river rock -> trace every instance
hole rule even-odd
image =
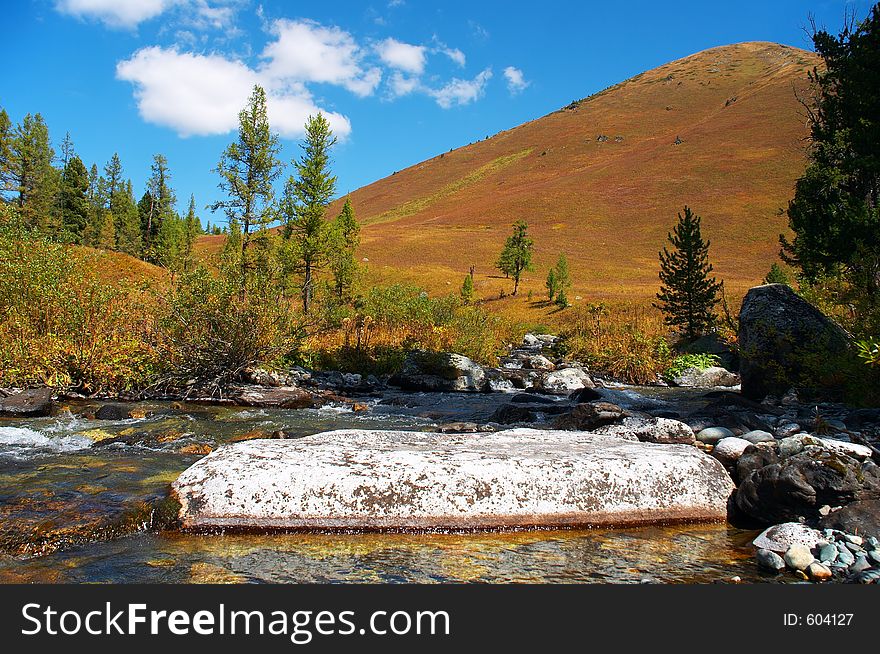
[[[729,429],[722,427],[711,427],[700,430],[696,435],[696,439],[707,444],[714,444],[725,438],[735,437],[734,433]]]
[[[880,536],[880,499],[855,501],[821,518],[819,523],[821,527],[837,529],[851,534],[873,536]]]
[[[489,417],[489,422],[504,424],[529,423],[538,421],[542,415],[556,415],[567,411],[567,406],[541,403],[524,404],[511,402],[500,407]]]
[[[741,382],[738,375],[718,366],[712,366],[704,369],[692,367],[686,369],[672,380],[676,386],[699,388],[732,387],[736,386]]]
[[[737,459],[734,478],[738,484],[749,477],[752,473],[768,465],[778,462],[779,458],[776,448],[770,447],[754,445],[745,449],[741,456]]]
[[[600,401],[576,405],[571,411],[556,418],[553,424],[554,429],[566,430],[591,431],[599,427],[621,421],[627,413],[620,407],[611,403]]]
[[[850,338],[846,331],[796,294],[790,287],[784,284],[768,284],[750,289],[743,300],[739,316],[738,340],[741,359],[740,370],[743,394],[750,398],[761,399],[770,394],[780,397],[793,387],[802,388],[805,383],[813,388],[806,389],[812,394],[827,392],[835,393],[839,388],[821,388],[817,377],[805,362],[815,359],[820,353],[825,366],[833,366],[836,358],[848,355]],[[836,380],[837,376],[826,370],[824,377]]]
[[[777,572],[784,570],[786,566],[782,557],[775,552],[767,549],[758,549],[756,555],[756,559],[759,566],[765,569]]]
[[[613,424],[598,428],[595,432],[613,435],[643,442],[663,444],[685,444],[692,445],[695,441],[693,430],[687,425],[677,420],[664,418],[649,418],[632,416],[624,418],[621,424]]]
[[[815,560],[809,548],[801,544],[792,544],[786,551],[783,558],[788,567],[794,570],[806,571]]]
[[[595,387],[595,384],[589,374],[581,368],[577,367],[571,367],[557,370],[544,374],[539,385],[548,393],[567,394],[575,390],[586,387]]]
[[[17,417],[38,417],[51,415],[53,390],[49,388],[38,388],[36,389],[28,389],[7,397],[0,398],[0,416]]]
[[[815,561],[806,567],[806,572],[809,578],[815,581],[821,581],[829,579],[832,577],[831,570],[819,562]]]
[[[121,404],[105,404],[98,408],[98,409],[95,413],[95,418],[99,420],[108,420],[115,421],[129,419],[131,411],[128,406]]]
[[[833,453],[817,447],[812,447],[802,452],[763,467],[755,471],[740,483],[735,498],[736,507],[747,515],[758,521],[771,524],[798,520],[804,518],[810,522],[818,522],[821,516],[820,509],[825,505],[833,507],[842,506],[858,500],[880,499],[880,468],[870,461],[862,462],[845,455]]]
[[[183,472],[172,486],[181,505],[180,518],[185,529],[218,527],[335,529],[460,528],[641,524],[683,520],[724,520],[733,484],[721,465],[695,448],[677,445],[649,445],[592,433],[516,429],[487,434],[442,435],[419,432],[340,430],[287,441],[256,440],[221,447]]]
[[[416,350],[408,354],[400,371],[389,380],[390,384],[409,390],[435,392],[472,392],[484,390],[487,379],[486,374],[481,366],[463,355],[452,353],[439,353]]]
[[[824,540],[823,534],[819,531],[797,522],[787,522],[769,527],[753,540],[752,544],[757,548],[769,550],[783,555],[793,544],[803,545],[811,550]]]
[[[741,435],[740,438],[754,444],[769,442],[775,442],[775,437],[771,434],[765,431],[759,430],[753,430]]]
[[[739,458],[752,443],[741,438],[735,437],[729,437],[723,439],[716,444],[711,454],[726,466],[734,466]]]
[[[234,397],[235,403],[241,406],[256,407],[273,407],[289,409],[317,408],[322,406],[326,403],[325,399],[314,393],[298,387],[292,386],[266,387],[258,386],[248,386],[241,389]]]

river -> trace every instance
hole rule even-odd
[[[352,534],[193,534],[158,530],[169,482],[211,448],[239,439],[283,431],[290,438],[338,428],[436,429],[438,424],[464,420],[484,423],[495,409],[510,398],[504,394],[410,394],[392,392],[365,401],[369,409],[361,411],[332,407],[302,410],[261,409],[169,403],[139,403],[130,407],[144,413],[142,418],[110,421],[91,418],[100,404],[75,401],[60,407],[52,417],[21,420],[0,419],[0,582],[154,582],[158,583],[369,582],[421,582],[700,583],[730,580],[736,576],[747,582],[773,580],[756,569],[750,542],[757,533],[723,524],[662,526],[611,530],[525,531],[504,533]]]

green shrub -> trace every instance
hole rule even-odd
[[[688,369],[695,368],[701,371],[711,367],[716,366],[720,363],[719,357],[713,354],[700,353],[694,354],[686,354],[675,357],[670,366],[663,372],[663,378],[669,381],[679,376]]]

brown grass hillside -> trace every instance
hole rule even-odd
[[[363,225],[360,257],[367,257],[370,276],[380,282],[410,281],[438,293],[457,288],[472,264],[476,266],[476,295],[488,299],[513,286],[497,276],[492,266],[514,220],[526,219],[536,243],[536,271],[527,276],[523,291],[543,292],[543,279],[560,252],[567,254],[575,283],[569,298],[595,299],[650,298],[657,288],[657,253],[685,203],[702,216],[704,235],[712,241],[710,253],[718,275],[735,297],[762,278],[778,254],[778,235],[787,228],[779,209],[785,207],[805,166],[806,118],[795,94],[804,95],[808,87],[807,72],[820,62],[814,53],[772,43],[744,43],[710,49],[651,70],[546,116],[420,163],[355,191],[351,196],[357,216]],[[222,237],[205,237],[199,246],[202,251],[218,250]],[[341,204],[330,208],[334,216]]]

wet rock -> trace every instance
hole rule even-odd
[[[673,379],[673,383],[677,386],[685,387],[700,388],[730,387],[737,386],[740,382],[739,376],[721,367],[716,366],[713,366],[703,369],[692,367],[685,370],[679,375]]]
[[[799,424],[790,422],[785,422],[776,427],[774,431],[776,437],[780,439],[790,437],[802,432],[803,430]]]
[[[130,407],[122,404],[103,404],[95,413],[95,418],[99,420],[117,421],[129,419],[131,411]]]
[[[286,376],[260,368],[250,368],[243,371],[241,375],[241,381],[246,384],[273,387],[285,386],[288,382]]]
[[[768,465],[778,463],[779,457],[775,448],[751,446],[745,449],[742,454],[737,460],[736,464],[734,477],[738,484],[749,477],[752,473]]]
[[[737,490],[735,501],[739,510],[758,521],[771,524],[798,520],[802,517],[811,522],[817,522],[821,516],[819,509],[824,506],[843,506],[857,500],[880,499],[880,468],[871,462],[860,462],[853,458],[814,447],[754,471],[749,477],[743,480]]]
[[[765,549],[758,549],[756,555],[756,559],[759,566],[770,571],[778,572],[785,569],[786,565],[782,557],[775,552]]]
[[[483,390],[488,379],[482,367],[463,355],[452,353],[438,353],[416,350],[408,354],[400,371],[389,380],[390,384],[408,390],[436,392],[475,392]]]
[[[596,389],[591,387],[587,387],[573,391],[568,398],[577,404],[590,402],[605,399],[603,395]]]
[[[490,432],[494,431],[492,427],[488,425],[482,425],[471,422],[453,422],[440,425],[437,430],[440,433],[448,434],[461,433],[471,433]]]
[[[675,520],[724,520],[733,484],[721,465],[694,448],[671,445],[649,445],[591,433],[517,429],[488,434],[462,434],[440,438],[435,434],[411,432],[344,430],[329,432],[291,441],[258,440],[222,447],[185,470],[172,486],[181,503],[180,518],[187,528],[231,527],[341,529],[374,528],[485,528],[542,526],[636,524]]]
[[[724,427],[711,427],[700,430],[696,435],[696,439],[703,443],[714,444],[725,438],[734,437],[734,433],[730,430]]]
[[[570,412],[558,417],[553,424],[553,429],[585,431],[590,431],[602,426],[621,421],[627,414],[621,407],[607,402],[602,401],[576,405]]]
[[[258,407],[273,407],[290,409],[317,408],[326,405],[326,400],[317,394],[295,386],[283,387],[260,387],[253,386],[244,388],[234,396],[235,403],[241,406]]]
[[[769,527],[753,540],[752,544],[757,548],[769,550],[783,555],[791,546],[796,544],[801,545],[811,550],[824,540],[821,532],[797,522],[787,522]]]
[[[537,421],[537,414],[544,405],[524,404],[516,404],[510,403],[497,408],[489,418],[489,422],[504,424],[531,423]]]
[[[556,404],[556,400],[550,397],[543,396],[536,393],[516,393],[510,400],[511,403],[518,404],[541,404],[552,405]]]
[[[813,561],[806,569],[806,573],[811,580],[818,581],[823,581],[831,578],[832,576],[831,570],[830,570],[820,562]]]
[[[832,365],[835,358],[847,355],[850,347],[850,337],[842,328],[796,294],[789,286],[782,284],[771,284],[751,288],[744,298],[739,316],[738,340],[741,354],[740,370],[743,395],[759,400],[769,394],[781,396],[792,387],[802,387],[806,381],[813,388],[807,389],[813,394],[838,393],[839,388],[821,388],[818,380],[804,364],[820,350],[827,365]],[[829,370],[825,377],[837,379]]]
[[[819,521],[820,527],[836,529],[852,534],[873,536],[880,535],[880,499],[857,501],[850,503],[836,511],[833,511]]]
[[[52,402],[53,390],[49,388],[26,389],[16,394],[0,398],[0,416],[17,417],[38,417],[50,415],[52,408]]]
[[[542,378],[540,384],[541,388],[550,393],[567,394],[572,391],[586,387],[595,387],[595,384],[587,372],[581,368],[573,367],[553,371],[545,374]]]

